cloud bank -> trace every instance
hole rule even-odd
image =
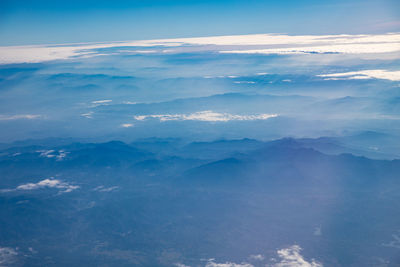
[[[0,47],[0,64],[21,63],[34,63],[46,61],[83,58],[101,55],[124,53],[146,54],[150,53],[177,53],[195,51],[200,47],[205,51],[211,51],[225,53],[238,53],[281,54],[337,53],[346,54],[367,54],[394,53],[400,51],[400,33],[390,33],[388,34],[366,35],[302,35],[294,36],[288,35],[266,34],[223,36],[188,38],[169,39],[100,43],[55,45],[19,46],[6,46]],[[111,48],[117,48],[120,47],[131,47],[135,50],[114,50],[111,52],[99,52],[98,49]],[[152,50],[136,50],[137,47],[141,47],[152,48]],[[175,48],[172,50],[168,48]]]
[[[341,54],[365,54],[388,53],[392,53],[400,51],[399,47],[399,43],[383,43],[381,44],[341,44],[335,45],[313,46],[292,47],[286,48],[257,49],[241,50],[236,50],[220,51],[220,53],[250,54],[330,54],[334,53]]]

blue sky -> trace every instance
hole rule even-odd
[[[54,1],[44,0],[6,1],[2,0],[0,4],[0,45],[42,44],[49,43],[88,42],[183,37],[262,33],[314,34],[363,33],[373,33],[396,32],[400,27],[400,4],[396,0],[380,0],[332,1],[316,1],[312,0],[300,1],[262,1],[250,0],[244,1],[238,0],[232,1],[160,0],[138,1],[95,1],[89,0]]]

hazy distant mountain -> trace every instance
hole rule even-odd
[[[116,141],[105,143],[75,143],[52,147],[33,146],[9,148],[0,152],[0,241],[0,246],[6,248],[16,266],[68,266],[75,265],[96,266],[103,264],[123,266],[141,265],[152,266],[171,266],[178,264],[197,266],[220,262],[248,263],[258,267],[273,263],[269,259],[278,257],[277,249],[297,249],[296,245],[303,249],[302,256],[308,263],[313,258],[326,266],[377,265],[382,258],[391,263],[399,262],[396,239],[398,227],[400,160],[375,160],[349,154],[327,155],[317,150],[335,152],[348,149],[336,138],[302,139],[283,139],[270,142],[262,142],[250,139],[187,143],[177,139],[162,139],[152,138],[128,144]],[[364,133],[365,141],[378,133]],[[262,255],[255,261],[251,255]]]

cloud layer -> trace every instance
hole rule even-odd
[[[382,43],[380,44],[344,44],[316,46],[307,46],[295,47],[281,48],[259,49],[240,50],[236,50],[220,51],[220,53],[250,54],[330,54],[334,53],[341,54],[365,54],[388,53],[392,53],[400,51],[399,47],[399,43]]]
[[[125,47],[132,47],[134,50],[114,50],[109,54],[122,53],[138,54],[157,53],[176,53],[196,51],[201,47],[203,51],[214,51],[224,53],[250,53],[273,54],[297,54],[320,53],[365,54],[393,53],[400,51],[400,34],[396,33],[390,34],[366,35],[301,35],[297,36],[268,34],[262,34],[206,37],[151,40],[120,42],[43,46],[8,46],[0,47],[0,64],[35,62],[91,57],[98,55],[107,55],[107,52],[98,52],[99,49]],[[145,49],[137,50],[137,47],[153,48],[151,50]]]

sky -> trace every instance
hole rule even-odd
[[[35,1],[29,0],[14,1],[2,0],[0,4],[0,46],[15,45],[70,43],[116,41],[167,38],[208,36],[267,33],[308,34],[353,34],[398,32],[400,25],[400,2],[392,0],[317,1],[313,0],[297,1],[290,0],[280,1],[234,0],[230,1],[222,0],[207,1],[191,0],[167,0],[129,1],[79,0],[61,1],[39,0]]]

